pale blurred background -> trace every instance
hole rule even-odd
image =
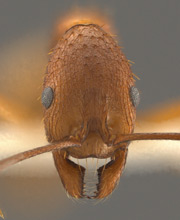
[[[141,101],[138,111],[138,117],[136,131],[146,132],[161,131],[180,131],[180,106],[179,102],[180,94],[180,57],[179,53],[180,47],[179,41],[180,37],[180,2],[176,0],[153,0],[149,1],[137,0],[115,0],[107,1],[103,0],[77,1],[68,0],[64,1],[50,0],[27,1],[19,0],[14,1],[6,0],[0,0],[0,139],[0,158],[28,149],[42,145],[46,143],[43,127],[41,105],[39,100],[44,73],[48,58],[47,56],[54,25],[58,19],[76,6],[90,8],[98,7],[113,20],[119,42],[128,59],[136,63],[132,66],[133,72],[142,79],[136,83],[141,93]],[[130,220],[151,219],[180,220],[180,143],[164,141],[134,143],[130,145],[127,164],[119,185],[113,194],[105,202],[73,201],[67,197],[53,164],[51,154],[46,154],[21,163],[0,174],[0,208],[7,220],[28,220],[32,219],[55,220],[85,219],[90,220],[95,219],[101,220],[117,219]]]

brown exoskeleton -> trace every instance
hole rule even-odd
[[[126,162],[129,142],[135,140],[160,139],[180,140],[180,133],[133,133],[136,115],[136,108],[139,102],[139,94],[135,84],[129,62],[112,36],[103,30],[103,28],[94,23],[83,22],[72,26],[65,32],[51,52],[46,74],[45,76],[42,97],[42,103],[44,107],[44,124],[49,145],[33,149],[10,157],[0,161],[0,171],[11,165],[28,158],[47,152],[52,151],[56,167],[65,188],[71,197],[80,198],[103,198],[108,196],[114,189],[120,177]],[[70,156],[77,158],[111,158],[111,161],[97,170],[99,183],[97,185],[97,191],[93,197],[83,194],[84,182],[85,168],[69,160]]]

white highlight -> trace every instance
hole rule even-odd
[[[137,141],[130,144],[128,157],[127,159],[126,172],[124,172],[125,175],[149,173],[160,172],[165,171],[177,173],[180,173],[180,141],[161,140],[155,141]],[[180,118],[177,119],[158,124],[154,123],[151,124],[147,123],[141,123],[141,128],[136,130],[135,132],[180,132]]]
[[[78,165],[78,164],[84,167],[84,168],[88,167],[86,168],[92,169],[96,168],[97,169],[105,164],[106,164],[111,161],[111,160],[110,156],[109,158],[102,159],[98,158],[93,158],[91,157],[83,159],[78,159],[71,156],[69,156],[68,159],[72,161]]]

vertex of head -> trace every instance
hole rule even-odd
[[[66,31],[72,27],[76,25],[82,25],[95,24],[101,27],[108,33],[111,35],[115,35],[115,30],[113,26],[110,18],[101,11],[97,10],[98,9],[86,8],[73,8],[70,12],[66,13],[58,19],[56,23],[54,28],[53,35],[51,43],[51,48],[55,46],[57,42]]]

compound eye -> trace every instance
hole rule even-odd
[[[45,88],[42,94],[41,101],[44,107],[47,109],[50,107],[53,100],[54,94],[53,89],[50,87],[46,87],[48,88]]]
[[[136,87],[132,86],[130,89],[130,98],[134,107],[137,107],[139,105],[140,101],[140,95],[138,89]]]

